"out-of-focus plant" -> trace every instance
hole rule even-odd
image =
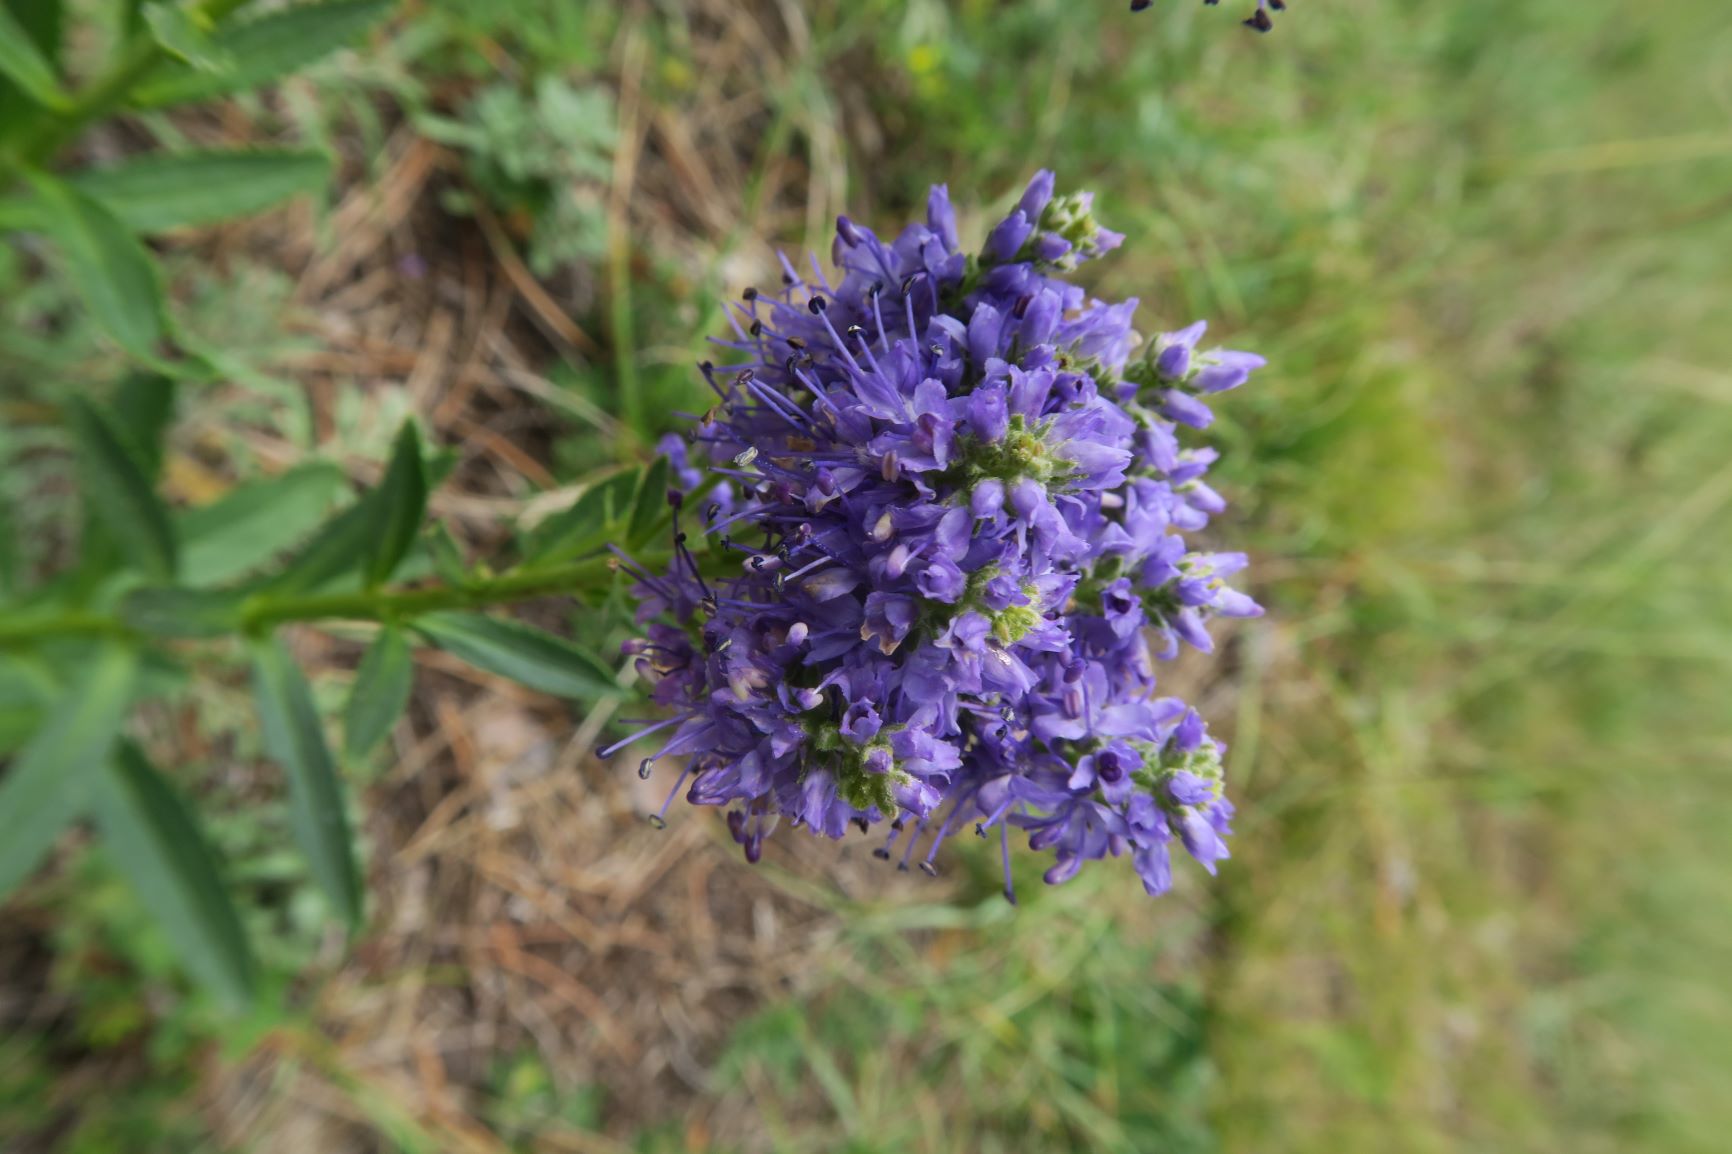
[[[602,257],[607,247],[606,194],[617,134],[612,96],[601,87],[574,87],[556,76],[543,75],[528,94],[505,82],[482,89],[455,118],[426,114],[416,122],[424,135],[461,150],[468,160],[466,170],[478,194],[505,215],[508,224],[528,238],[527,258],[532,269],[542,277],[568,262]],[[447,208],[460,214],[474,211],[468,191],[451,189],[445,199]]]

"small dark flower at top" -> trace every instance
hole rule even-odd
[[[703,509],[711,566],[703,571],[681,535],[667,571],[650,572],[621,557],[636,579],[644,637],[626,647],[672,717],[647,729],[665,735],[653,758],[683,765],[673,797],[729,808],[728,827],[751,861],[779,821],[839,839],[854,827],[889,826],[878,855],[933,872],[940,845],[959,828],[999,837],[1007,870],[1011,830],[1054,858],[1045,879],[1062,883],[1090,859],[1128,856],[1150,894],[1171,886],[1169,847],[1175,841],[1210,872],[1225,856],[1232,807],[1223,794],[1222,750],[1183,701],[1156,695],[1156,663],[1185,645],[1208,651],[1210,619],[1259,615],[1255,602],[1226,583],[1245,556],[1192,550],[1181,535],[1201,530],[1224,503],[1203,480],[1214,451],[1181,446],[1181,429],[1208,425],[1211,402],[1263,364],[1254,354],[1201,347],[1203,323],[1158,337],[1135,359],[1134,302],[1095,301],[1063,275],[1123,241],[1096,221],[1088,194],[1060,195],[1042,171],[974,256],[963,252],[946,189],[932,189],[925,218],[888,241],[845,217],[837,222],[833,276],[784,264],[784,291],[746,295],[732,310],[736,363],[704,373],[721,402],[685,441],[664,442],[685,510]]]

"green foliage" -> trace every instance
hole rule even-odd
[[[383,481],[369,498],[370,523],[366,536],[368,548],[363,567],[363,582],[369,588],[376,587],[390,578],[419,535],[426,506],[429,484],[428,472],[422,453],[419,432],[412,423],[406,423],[401,430]]]
[[[296,195],[321,192],[330,176],[330,162],[323,154],[301,150],[250,150],[246,151],[207,151],[150,155],[107,167],[82,171],[71,178],[70,185],[104,206],[126,227],[138,233],[152,233],[219,222],[258,213]]]
[[[177,563],[177,545],[168,511],[154,493],[150,479],[114,424],[100,409],[79,397],[68,402],[67,417],[77,450],[86,495],[99,523],[120,545],[129,562],[146,576],[164,582],[174,579]]]
[[[98,645],[69,691],[52,710],[0,783],[0,897],[10,892],[37,864],[70,822],[81,816],[100,780],[111,747],[125,719],[137,677],[138,655],[118,642]]]
[[[221,878],[218,862],[192,812],[136,745],[123,741],[107,764],[108,780],[96,793],[95,813],[106,848],[143,903],[168,933],[191,971],[234,1008],[250,1003],[255,991],[255,964],[239,918]]]
[[[77,285],[93,315],[117,344],[142,361],[153,361],[165,329],[163,298],[157,272],[144,247],[111,212],[91,197],[45,173],[26,171],[25,177],[35,195],[36,224],[55,240],[65,260],[69,278]]]
[[[612,670],[594,656],[567,641],[518,622],[476,614],[442,611],[418,617],[412,627],[432,644],[487,672],[518,682],[538,691],[592,702],[619,690]]]
[[[60,83],[53,64],[43,53],[35,38],[6,5],[0,3],[0,77],[10,81],[29,98],[48,108],[62,110],[69,106],[70,98]]]
[[[393,626],[386,626],[380,630],[361,661],[345,710],[344,749],[348,760],[359,761],[386,736],[408,704],[413,682],[413,657],[407,637],[402,630]]]
[[[165,61],[128,92],[128,102],[138,108],[157,108],[254,89],[309,66],[342,47],[351,44],[379,22],[394,6],[395,0],[312,0],[229,22],[209,38],[200,58],[222,64],[215,68],[181,60]]]
[[[616,114],[610,93],[600,86],[576,88],[555,75],[543,74],[529,95],[513,84],[495,84],[484,89],[466,104],[459,119],[426,114],[417,121],[424,135],[464,151],[468,159],[467,172],[480,196],[510,222],[526,222],[529,228],[528,258],[531,269],[544,276],[569,262],[596,259],[605,252],[608,238],[605,199],[617,141]],[[447,198],[447,206],[461,213],[471,207],[465,193],[454,193]]]
[[[319,885],[337,915],[355,929],[362,921],[361,883],[342,788],[308,684],[280,638],[261,638],[252,643],[254,678],[261,726],[266,747],[287,774],[293,831]]]

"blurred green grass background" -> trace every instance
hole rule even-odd
[[[779,878],[834,914],[835,939],[802,991],[740,1019],[703,1093],[758,1121],[742,1147],[785,1151],[1721,1151],[1732,1126],[1729,904],[1732,582],[1732,12],[1714,0],[1656,6],[1547,0],[1296,0],[1266,38],[1238,28],[1236,12],[1169,0],[1134,18],[1115,0],[820,0],[806,5],[602,4],[552,0],[447,0],[407,7],[382,40],[295,93],[295,132],[367,140],[402,110],[467,159],[480,196],[521,228],[536,273],[583,269],[610,286],[593,307],[607,355],[553,374],[580,399],[620,418],[626,437],[571,430],[549,450],[560,479],[649,442],[693,389],[689,368],[744,251],[818,243],[834,210],[891,228],[942,181],[978,224],[1039,166],[1098,194],[1098,215],[1130,239],[1095,275],[1102,296],[1140,296],[1145,332],[1209,318],[1224,342],[1265,353],[1273,367],[1219,407],[1225,542],[1250,549],[1269,617],[1234,631],[1215,672],[1183,669],[1229,742],[1242,820],[1223,874],[1149,904],[1127,872],[1102,868],[1008,910],[983,871],[951,901],[849,900],[813,881]],[[710,129],[703,43],[731,19],[779,30],[760,57],[736,57],[726,85],[760,90],[769,115],[740,141],[743,201],[670,231],[609,229],[604,201],[572,192],[617,177],[618,140],[596,124],[625,101]],[[503,1081],[492,1127],[509,1149],[712,1149],[687,1118],[578,1109],[534,1061]],[[114,1125],[87,1124],[80,1148],[221,1149],[173,1104],[200,1075],[172,1045],[135,1087],[109,1087]],[[0,1119],[65,1074],[17,1038],[0,1044]],[[443,1149],[441,1131],[404,1120],[375,1127],[377,1149]],[[11,343],[15,367],[62,355]],[[778,214],[790,184],[814,195]]]

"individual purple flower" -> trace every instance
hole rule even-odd
[[[1156,663],[1185,643],[1207,650],[1211,619],[1262,612],[1226,580],[1244,565],[1243,554],[1196,551],[1185,541],[1224,507],[1204,479],[1214,451],[1183,445],[1182,428],[1208,425],[1207,397],[1238,387],[1263,362],[1252,354],[1201,348],[1203,323],[1158,337],[1136,358],[1135,303],[1093,301],[1063,275],[1123,240],[1094,220],[1091,196],[1057,193],[1051,173],[1039,172],[975,256],[963,251],[947,190],[933,188],[924,218],[886,241],[865,225],[838,218],[831,273],[783,263],[783,289],[773,294],[749,290],[731,312],[730,365],[703,367],[718,402],[687,438],[664,443],[677,486],[672,560],[651,570],[619,554],[634,581],[645,635],[625,648],[671,718],[646,728],[663,742],[643,770],[664,759],[682,767],[657,822],[675,797],[728,809],[728,830],[752,861],[782,821],[830,837],[887,824],[879,855],[935,873],[938,849],[958,828],[998,837],[1007,861],[1013,830],[1054,859],[1046,880],[1058,885],[1089,861],[1127,855],[1151,895],[1171,887],[1173,841],[1211,872],[1224,857],[1232,810],[1223,793],[1221,750],[1182,701],[1156,696]]]

